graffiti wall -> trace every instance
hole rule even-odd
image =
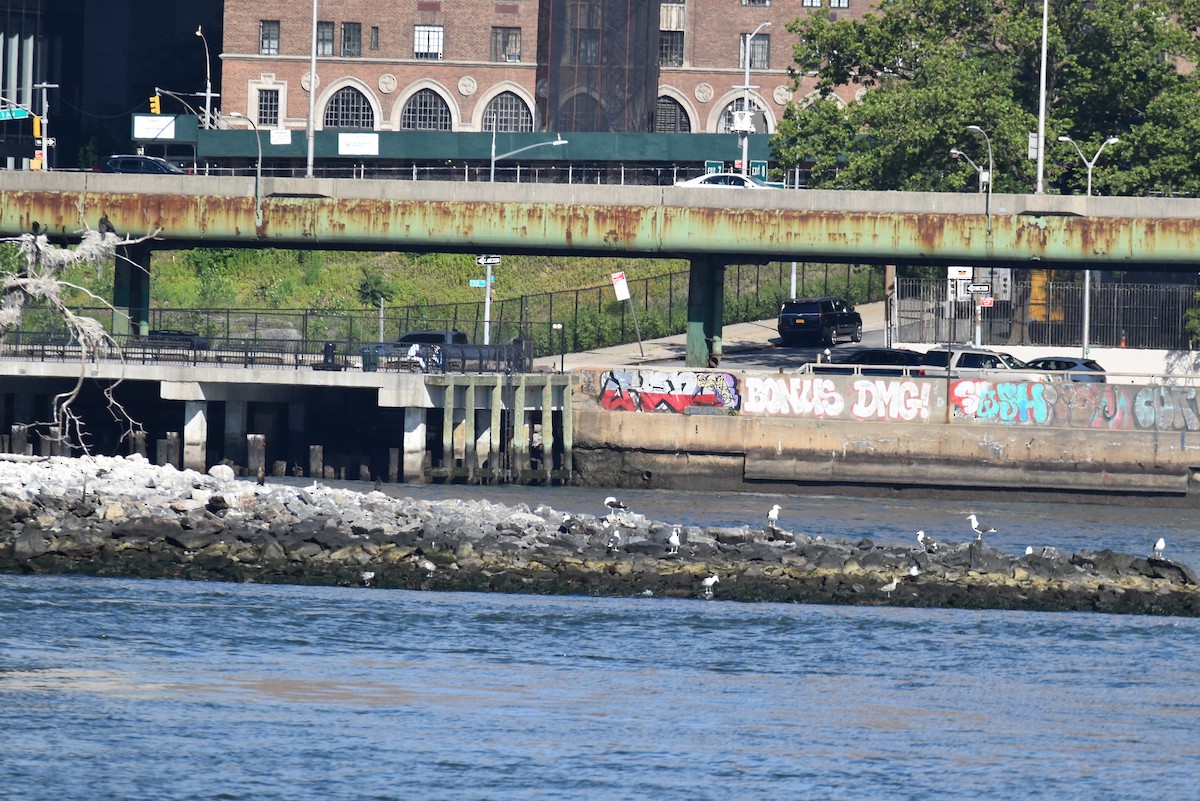
[[[581,375],[581,390],[608,411],[681,414],[718,413],[811,419],[931,423],[945,423],[947,390],[952,422],[1012,426],[1057,427],[1120,430],[1200,431],[1200,404],[1195,387],[1117,385],[1067,382],[996,382],[963,378],[953,382],[905,377],[888,378],[770,374],[738,374],[718,372],[629,368],[586,372]]]

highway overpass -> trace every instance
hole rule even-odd
[[[156,241],[129,254],[135,262],[147,265],[151,248],[250,246],[517,254],[641,256],[688,259],[691,263],[687,354],[690,367],[716,363],[721,353],[722,272],[726,264],[789,260],[853,263],[998,266],[1193,271],[1200,242],[1200,199],[787,190],[686,189],[677,187],[282,178],[120,175],[80,172],[33,173],[0,171],[0,236],[12,236],[38,229],[68,241],[106,215],[120,235],[140,236],[159,231]],[[151,290],[145,272],[118,265],[115,303],[144,321]]]

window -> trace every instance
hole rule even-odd
[[[829,0],[829,8],[849,8],[849,0]]]
[[[570,33],[570,45],[574,63],[584,65],[598,65],[600,61],[600,31],[602,24],[602,9],[599,0],[569,0],[567,8],[567,27]]]
[[[596,65],[600,63],[599,50],[599,30],[594,29],[571,30],[571,41],[572,51],[575,57],[573,63],[581,65]]]
[[[443,25],[416,25],[414,29],[414,59],[443,59]]]
[[[362,44],[361,29],[361,23],[355,22],[346,22],[342,24],[342,57],[360,57]]]
[[[493,27],[491,41],[491,60],[501,62],[519,62],[521,58],[521,29],[509,27]]]
[[[277,20],[264,20],[260,22],[260,54],[278,55],[280,43],[280,22]]]
[[[656,133],[690,133],[690,119],[680,103],[671,97],[662,96],[657,99],[654,122]]]
[[[365,96],[358,90],[352,87],[343,87],[334,94],[325,109],[324,128],[351,128],[374,129],[373,109]]]
[[[511,92],[503,92],[488,103],[484,116],[483,131],[489,131],[494,130],[504,132],[531,132],[533,128],[532,114],[524,102],[515,94]]]
[[[726,106],[718,120],[716,133],[729,133],[733,131],[733,115],[735,111],[742,111],[745,107],[742,98],[738,97]],[[756,102],[754,98],[751,98],[750,107],[751,112],[764,112],[764,109]]]
[[[379,49],[379,28],[376,26],[372,26],[370,30],[370,49],[374,51]]]
[[[665,31],[659,30],[659,55],[658,62],[660,66],[675,67],[682,67],[684,63],[684,31]]]
[[[742,0],[742,5],[747,6],[770,6],[770,0]]]
[[[317,23],[317,56],[334,56],[334,23],[326,21]]]
[[[760,70],[769,69],[770,39],[769,35],[759,33],[750,40],[750,68]],[[745,47],[749,34],[742,34],[741,56],[738,67],[744,69],[746,65],[746,59]]]
[[[821,0],[802,0],[802,7],[811,8],[819,8],[821,5]]]
[[[401,115],[401,130],[434,130],[447,131],[451,129],[451,117],[449,108],[444,99],[432,89],[422,89],[415,93],[406,103]]]
[[[278,89],[259,89],[257,93],[258,108],[256,121],[258,125],[271,126],[279,125],[279,113],[280,93]]]

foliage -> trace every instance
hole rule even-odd
[[[811,187],[962,192],[976,187],[976,168],[950,156],[951,147],[963,150],[979,167],[987,167],[987,142],[967,126],[979,125],[991,139],[995,191],[1032,191],[1037,166],[1027,155],[1029,134],[1038,128],[1042,3],[1025,0],[892,0],[859,20],[837,19],[825,11],[795,20],[788,28],[796,34],[794,78],[815,73],[821,100],[788,108],[772,142],[777,156],[786,166],[809,165]],[[1088,174],[1071,144],[1057,142],[1059,136],[1071,136],[1090,159],[1107,136],[1121,137],[1094,167],[1094,190],[1138,194],[1153,191],[1190,194],[1200,192],[1200,152],[1191,146],[1200,123],[1200,78],[1188,66],[1197,61],[1198,0],[1162,0],[1133,4],[1121,0],[1049,0],[1045,180],[1047,191],[1074,192],[1085,188]],[[830,94],[835,87],[867,87],[860,102],[844,107]]]

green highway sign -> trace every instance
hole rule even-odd
[[[481,288],[486,287],[486,279],[469,279],[469,286],[474,287]]]
[[[11,109],[0,109],[0,121],[10,120],[25,119],[29,117],[30,113],[28,110],[20,108],[13,108]]]

